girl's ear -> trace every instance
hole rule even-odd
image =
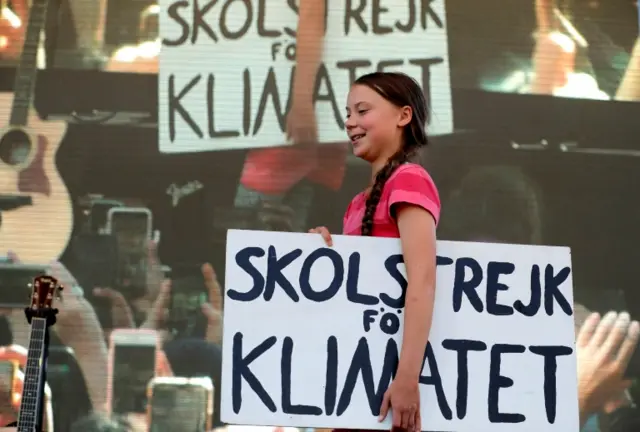
[[[398,124],[398,127],[403,128],[408,125],[411,121],[412,119],[413,111],[411,107],[409,106],[405,106],[400,109]]]

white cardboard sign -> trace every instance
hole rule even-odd
[[[293,0],[160,0],[160,32],[163,42],[159,62],[159,133],[160,151],[167,153],[192,152],[278,146],[286,144],[285,131],[296,52],[297,2]],[[453,128],[446,19],[444,0],[326,0],[327,6],[325,45],[322,64],[316,79],[315,102],[320,142],[346,142],[344,105],[350,85],[358,76],[378,70],[406,72],[421,83],[432,110],[432,123],[428,128],[432,135],[451,133]]]
[[[377,417],[382,396],[391,380],[402,342],[405,272],[398,239],[334,236],[334,248],[325,248],[319,235],[232,230],[228,233],[224,325],[221,420],[233,424],[364,429],[388,429],[391,422],[379,423]],[[570,248],[440,241],[438,245],[437,287],[433,323],[420,381],[422,430],[467,432],[578,431],[577,381]]]

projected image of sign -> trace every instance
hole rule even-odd
[[[282,0],[266,1],[211,2],[207,7],[194,1],[161,1],[160,27],[163,45],[160,57],[159,86],[159,128],[160,150],[167,153],[281,146],[286,144],[286,116],[291,103],[295,66],[309,54],[297,50],[298,9],[294,2]],[[363,1],[358,4],[339,0],[327,0],[326,16],[317,16],[318,22],[325,27],[322,58],[313,87],[308,90],[314,101],[320,143],[347,141],[344,123],[346,97],[352,82],[361,75],[377,71],[401,71],[416,79],[427,96],[432,114],[430,133],[434,135],[450,133],[453,129],[446,18],[443,0],[424,2],[391,2],[383,7],[379,2]]]

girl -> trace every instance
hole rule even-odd
[[[435,283],[436,227],[440,212],[440,202],[437,188],[429,175],[420,165],[410,162],[420,148],[427,145],[425,126],[429,114],[423,91],[413,79],[403,74],[379,72],[363,76],[354,83],[348,97],[346,128],[355,154],[372,165],[371,186],[351,201],[344,217],[343,234],[400,238],[407,272],[408,284],[406,295],[403,342],[397,373],[383,398],[379,419],[383,421],[392,407],[393,426],[403,428],[411,432],[421,432],[419,380],[432,319]],[[321,234],[328,246],[333,244],[327,227],[319,227],[309,231]]]

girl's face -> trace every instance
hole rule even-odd
[[[403,139],[403,128],[411,122],[412,112],[410,106],[398,107],[388,101],[368,86],[355,84],[350,90],[347,101],[347,118],[345,124],[350,141],[355,155],[371,163],[378,161],[387,160],[401,148]]]

